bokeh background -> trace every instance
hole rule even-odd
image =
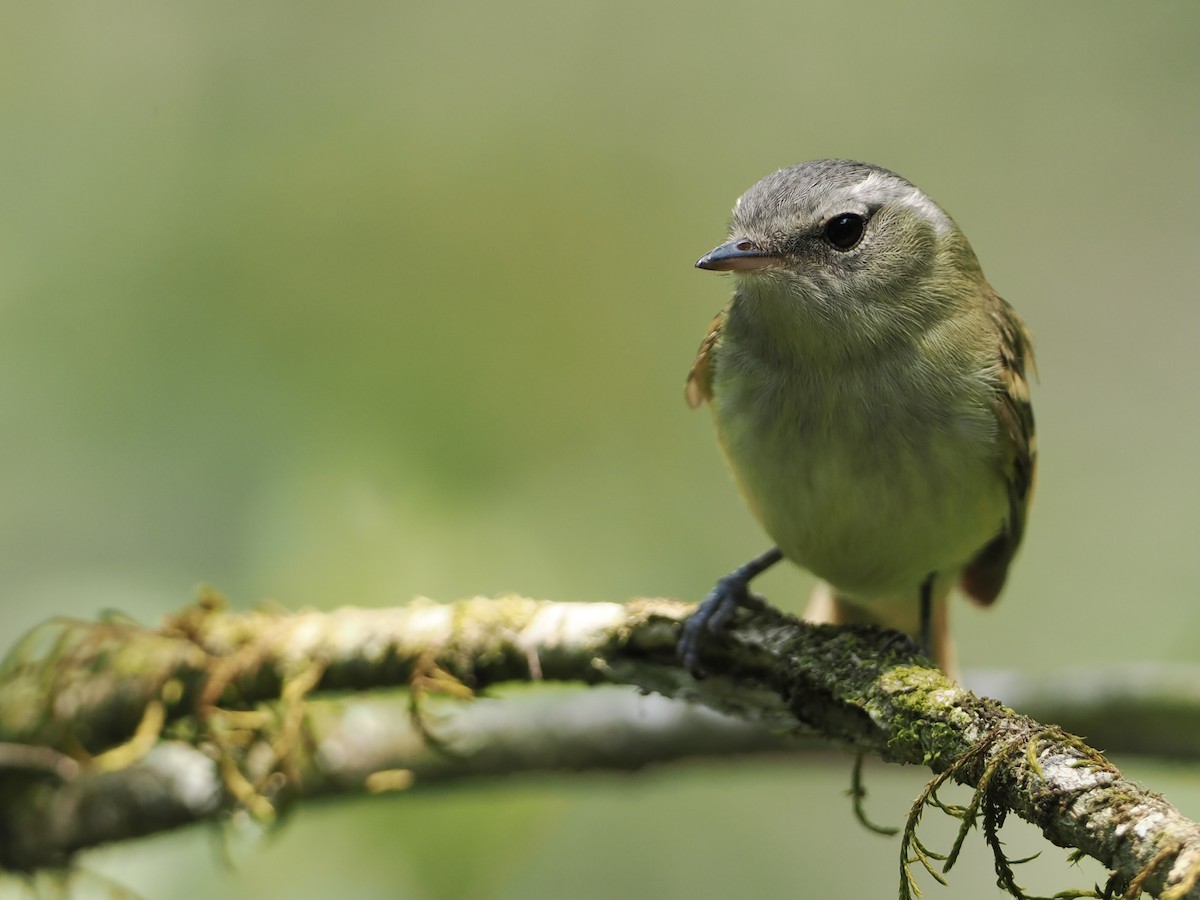
[[[1038,338],[1041,480],[1026,545],[1002,603],[986,614],[960,604],[955,621],[964,665],[1041,673],[1111,661],[1197,661],[1200,629],[1200,303],[1200,5],[1193,3],[796,3],[177,3],[117,1],[4,6],[0,26],[0,646],[51,614],[93,617],[110,607],[152,623],[210,581],[244,607],[269,597],[289,607],[401,604],[417,594],[444,600],[509,591],[567,601],[702,595],[719,574],[766,547],[718,458],[706,416],[685,409],[681,385],[696,346],[731,286],[691,264],[722,238],[732,200],[766,172],[807,158],[850,155],[902,172],[943,204],[969,235],[994,286],[1022,312]],[[233,840],[233,867],[203,829],[88,854],[75,890],[104,892],[107,878],[150,897],[612,898],[895,896],[897,845],[858,828],[844,796],[847,762],[694,763],[630,777],[528,779],[304,810],[268,841]],[[1006,832],[1015,855],[1048,849],[1021,877],[1047,892],[1100,879],[1098,866],[1074,868],[1017,822]],[[919,770],[870,769],[873,816],[898,822],[924,780]],[[1125,759],[1128,770],[1200,817],[1198,772]],[[989,857],[976,845],[938,897],[995,896]],[[778,571],[762,585],[780,606],[800,610],[810,584],[799,572]]]

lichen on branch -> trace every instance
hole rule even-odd
[[[80,849],[243,810],[270,822],[278,808],[310,796],[420,787],[431,780],[540,768],[637,765],[684,755],[696,747],[731,753],[793,746],[793,736],[814,734],[892,762],[925,765],[937,776],[978,789],[971,806],[993,832],[1010,811],[1040,827],[1049,841],[1093,856],[1116,872],[1112,885],[1170,898],[1200,898],[1200,830],[1162,798],[1127,781],[1099,752],[1056,727],[1036,722],[950,682],[885,631],[807,625],[768,607],[742,611],[729,630],[707,643],[703,663],[707,677],[699,680],[678,663],[675,647],[691,605],[660,598],[597,604],[556,603],[512,597],[378,609],[342,608],[329,612],[230,612],[211,591],[154,629],[119,619],[93,623],[54,619],[19,643],[0,670],[0,866],[23,870],[67,864]],[[571,741],[586,719],[571,715],[556,739],[545,734],[546,715],[521,716],[523,698],[503,701],[481,716],[455,700],[457,722],[473,722],[473,740],[459,746],[425,724],[428,703],[530,681],[625,685],[707,707],[706,719],[663,715],[663,728],[634,729],[623,753],[595,758],[586,740]],[[411,686],[406,702],[381,716],[379,692]],[[586,707],[585,690],[576,698],[553,696],[560,709]],[[530,748],[558,740],[564,753],[540,757]],[[663,738],[675,729],[691,732],[676,750]],[[85,812],[97,807],[110,813],[90,820]]]

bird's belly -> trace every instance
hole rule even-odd
[[[867,601],[910,594],[932,573],[957,573],[1001,527],[1007,512],[1006,492],[993,436],[977,417],[945,415],[928,418],[883,415],[869,419],[820,406],[767,414],[759,407],[756,422],[715,409],[726,455],[749,505],[786,557],[832,584],[842,596]]]

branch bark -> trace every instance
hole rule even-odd
[[[742,612],[730,631],[712,639],[704,663],[709,676],[698,681],[676,663],[674,643],[692,606],[668,600],[639,600],[624,604],[568,604],[509,598],[376,610],[347,608],[327,613],[228,613],[211,597],[151,630],[127,621],[48,623],[17,646],[0,672],[0,793],[0,865],[21,870],[63,865],[84,848],[245,809],[264,820],[298,797],[417,787],[442,779],[534,768],[633,767],[680,756],[679,735],[702,753],[782,751],[798,746],[794,735],[818,735],[893,762],[922,764],[976,789],[985,823],[1011,811],[1037,825],[1055,845],[1079,848],[1119,873],[1118,881],[1166,898],[1200,900],[1200,830],[1161,798],[1127,781],[1101,754],[1069,735],[969,693],[920,663],[884,631],[806,625],[769,608]],[[699,704],[712,712],[618,692],[526,694],[466,705],[435,699],[530,680],[620,684]],[[412,718],[394,697],[361,699],[359,692],[411,685],[420,714]],[[530,741],[531,732],[569,716],[575,727]]]

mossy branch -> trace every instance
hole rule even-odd
[[[697,681],[676,662],[675,643],[692,606],[669,600],[640,600],[622,604],[569,604],[510,598],[376,610],[347,608],[327,613],[227,612],[211,595],[152,630],[127,621],[47,623],[16,647],[0,672],[0,836],[0,865],[21,870],[67,864],[78,849],[245,810],[265,821],[299,797],[416,787],[440,779],[543,767],[636,766],[682,754],[662,735],[689,728],[691,745],[712,753],[786,748],[795,734],[817,734],[892,762],[920,764],[980,791],[967,814],[981,814],[990,834],[1010,811],[1039,826],[1048,841],[1092,855],[1117,873],[1113,884],[1169,898],[1200,898],[1200,830],[1161,798],[1126,780],[1102,755],[1072,736],[977,697],[924,666],[884,631],[806,625],[769,608],[742,612],[730,631],[713,640],[703,661],[709,677]],[[521,714],[531,704],[558,703],[575,710],[591,702],[585,722],[605,721],[607,735],[633,698],[613,691],[593,692],[600,700],[528,693],[492,704],[449,705],[436,700],[531,680],[619,684],[701,704],[720,716],[647,699],[657,712],[597,753],[578,727],[557,738],[535,732],[554,716]],[[362,699],[363,692],[410,685],[414,716],[402,715],[392,699]],[[537,758],[548,740],[576,752]]]

